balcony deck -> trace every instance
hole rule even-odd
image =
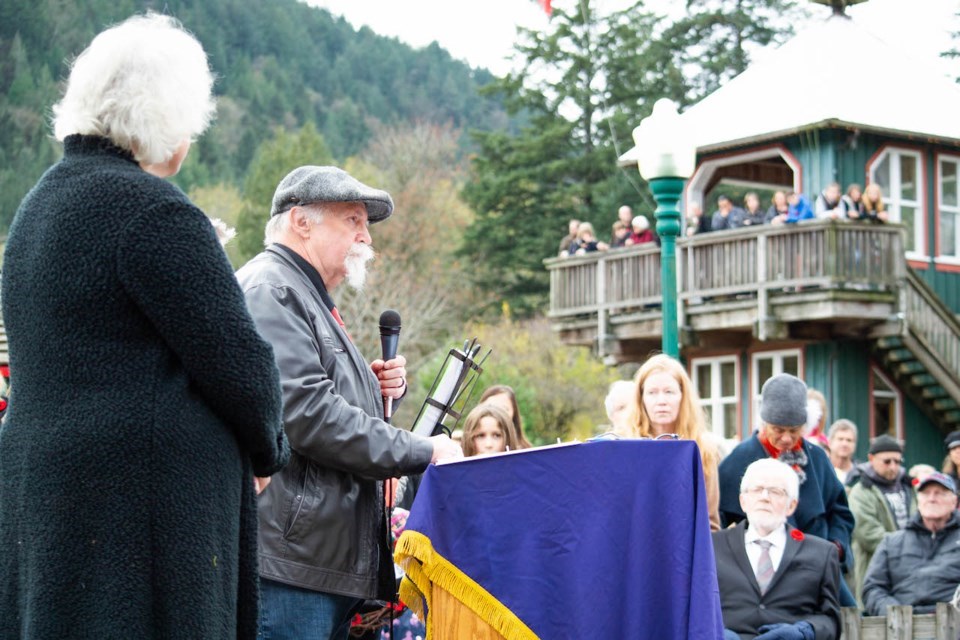
[[[788,226],[765,226],[710,233],[677,240],[678,321],[684,346],[725,347],[775,339],[819,339],[848,336],[866,337],[877,332],[896,332],[895,326],[906,305],[904,298],[906,267],[903,251],[903,231],[900,226],[814,221]],[[660,249],[653,244],[544,261],[551,275],[550,318],[565,343],[596,346],[600,353],[622,361],[640,358],[659,347],[661,326]]]

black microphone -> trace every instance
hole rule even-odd
[[[382,354],[382,359],[386,362],[396,357],[400,331],[401,329],[401,319],[399,314],[396,310],[388,309],[383,312],[380,317],[379,325]],[[392,398],[384,397],[383,401],[384,405],[384,418],[389,423],[392,416]]]

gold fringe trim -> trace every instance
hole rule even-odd
[[[511,611],[477,583],[440,554],[435,551],[428,537],[417,531],[408,530],[403,532],[397,542],[394,555],[395,561],[404,568],[405,574],[400,587],[400,597],[413,611],[426,620],[428,638],[434,637],[433,616],[428,615],[432,604],[432,583],[444,589],[470,609],[508,640],[537,640],[538,636]]]

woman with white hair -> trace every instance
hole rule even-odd
[[[178,188],[163,179],[176,174],[194,139],[205,130],[213,114],[212,78],[202,46],[172,18],[150,14],[133,18],[98,35],[73,64],[64,97],[54,108],[54,130],[64,145],[64,158],[45,173],[21,204],[10,229],[2,275],[2,303],[9,343],[11,385],[16,387],[0,438],[0,638],[255,638],[257,623],[256,493],[290,454],[281,424],[278,376],[270,347],[259,337],[212,225]]]

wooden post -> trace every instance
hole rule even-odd
[[[913,634],[912,606],[907,605],[903,606],[888,606],[886,613],[886,620],[887,640],[912,640]]]
[[[757,279],[757,301],[758,305],[757,322],[757,339],[762,342],[768,339],[768,324],[770,316],[769,300],[768,296],[769,292],[767,280],[767,273],[768,269],[767,258],[769,235],[762,232],[753,239],[756,243]]]
[[[956,640],[960,635],[960,616],[955,608],[950,603],[937,603],[935,614],[936,619],[935,634],[936,632],[935,640]]]
[[[841,636],[846,640],[861,640],[861,619],[860,610],[856,607],[843,607],[841,610]]]
[[[606,259],[602,257],[596,263],[596,272],[595,277],[598,331],[597,335],[598,345],[597,349],[598,357],[602,359],[607,355],[607,305],[606,278]]]

